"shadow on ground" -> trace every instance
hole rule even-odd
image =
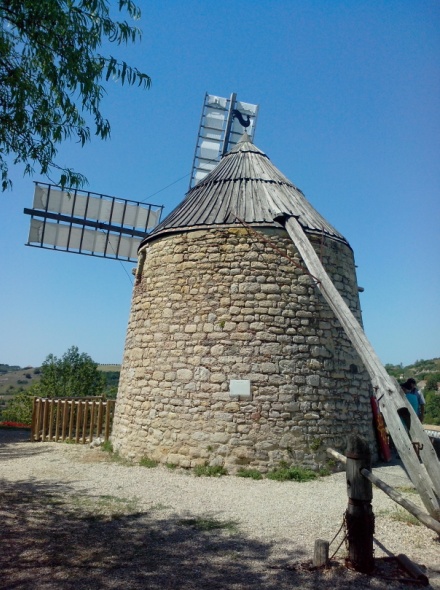
[[[301,550],[283,560],[274,561],[271,557],[272,545],[245,538],[234,523],[187,514],[161,516],[165,507],[159,504],[148,511],[138,512],[133,505],[111,496],[77,496],[75,491],[61,484],[48,487],[47,482],[31,481],[15,483],[2,481],[0,490],[0,506],[1,530],[0,551],[1,587],[18,590],[71,590],[86,589],[101,590],[127,588],[131,590],[206,589],[219,590],[299,588],[303,589],[334,588],[371,588],[371,579],[342,568],[326,571],[311,571],[301,566],[304,555]],[[402,588],[389,581],[383,586],[376,582],[375,588]]]
[[[43,453],[47,453],[47,449],[38,445],[38,443],[32,443],[30,440],[30,430],[24,430],[4,429],[0,428],[0,461],[11,460],[23,457],[28,457],[34,455],[39,455]],[[18,446],[14,443],[30,443],[25,447],[18,445]]]
[[[139,509],[135,501],[111,496],[79,495],[78,491],[62,483],[54,484],[34,479],[26,481],[0,481],[0,588],[11,590],[105,590],[125,588],[129,590],[238,590],[253,589],[276,590],[296,588],[304,590],[332,589],[345,590],[371,588],[388,590],[415,587],[395,581],[396,572],[387,580],[358,574],[336,564],[328,570],[309,570],[304,549],[298,549],[283,558],[275,559],[272,544],[248,538],[241,533],[237,523],[190,513],[172,514],[159,502],[147,511]],[[47,448],[31,444],[14,446],[14,442],[24,442],[29,433],[14,434],[0,438],[0,461],[47,452]],[[292,531],[299,539],[302,531]]]
[[[36,480],[18,483],[2,482],[0,496],[2,528],[0,551],[0,568],[2,572],[2,584],[9,589],[72,589],[85,588],[176,589],[278,588],[296,575],[280,568],[266,570],[260,564],[267,561],[271,549],[270,545],[246,539],[237,532],[235,523],[202,518],[189,514],[160,518],[161,505],[147,512],[122,513],[134,508],[126,505],[118,505],[118,499],[106,496],[96,498],[75,496],[72,490],[59,484],[52,489]]]

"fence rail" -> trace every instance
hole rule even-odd
[[[31,431],[31,442],[55,442],[68,440],[83,444],[92,442],[95,437],[104,437],[104,440],[108,440],[111,432],[115,405],[115,400],[104,400],[100,398],[45,398],[35,397],[33,401],[33,407]]]

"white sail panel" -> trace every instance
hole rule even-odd
[[[152,229],[157,225],[160,215],[160,209],[154,210],[148,205],[144,206],[140,203],[132,203],[125,200],[117,200],[111,197],[105,198],[100,196],[84,195],[74,191],[62,191],[55,188],[36,185],[33,205],[34,209],[70,216],[140,229]]]
[[[138,237],[132,237],[100,230],[88,229],[84,227],[41,220],[33,218],[31,221],[28,241],[29,245],[38,245],[44,247],[52,247],[69,251],[79,252],[98,255],[105,255],[109,257],[133,260],[137,260],[137,250],[142,239]]]

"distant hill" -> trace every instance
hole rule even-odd
[[[0,373],[0,394],[4,394],[14,389],[26,389],[39,380],[40,376],[40,368],[35,369],[31,367],[20,368],[12,367],[11,365],[11,369]],[[6,365],[0,365],[4,367]]]
[[[114,372],[112,371],[120,372],[121,368],[121,365],[119,364],[98,364],[98,370],[103,372],[107,372],[109,371]]]
[[[0,410],[5,406],[8,400],[20,391],[26,390],[31,386],[39,381],[41,370],[39,367],[35,368],[29,366],[22,368],[19,366],[15,366],[4,364],[0,364]],[[97,369],[105,374],[107,384],[106,393],[111,394],[111,398],[115,396],[119,380],[121,366],[117,364],[100,364]]]
[[[40,368],[34,368],[29,366],[23,367],[5,364],[0,364],[0,394],[6,393],[7,389],[21,387],[25,389],[37,381]],[[387,372],[399,381],[405,380],[412,377],[419,381],[423,381],[431,374],[436,373],[440,373],[440,356],[429,360],[418,360],[408,366],[388,364],[385,365]],[[121,368],[121,364],[98,364],[98,370],[103,372],[120,373]]]
[[[388,373],[394,377],[400,382],[404,381],[411,377],[415,379],[418,382],[425,380],[434,374],[439,373],[440,375],[440,358],[435,358],[428,360],[418,360],[414,363],[408,366],[387,364],[385,366]]]
[[[12,366],[5,364],[0,364],[0,374],[3,374],[9,372],[16,371],[18,371],[22,368],[19,366]]]
[[[25,390],[35,383],[39,381],[40,377],[40,369],[29,367],[22,368],[15,366],[0,364],[0,368],[4,368],[0,372],[0,410],[4,408],[7,403],[17,392]]]

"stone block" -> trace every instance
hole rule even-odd
[[[189,369],[185,369],[181,368],[183,369],[178,369],[176,372],[176,377],[179,381],[188,382],[193,378],[193,373],[194,372]]]

